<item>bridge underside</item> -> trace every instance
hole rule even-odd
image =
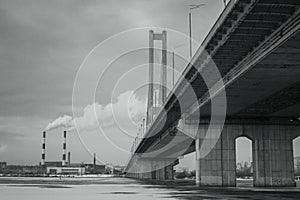
[[[241,0],[239,1],[231,1],[218,20],[210,33],[202,44],[207,53],[209,58],[199,50],[183,74],[185,78],[193,88],[199,101],[193,103],[188,91],[184,90],[185,81],[178,83],[164,105],[166,113],[166,120],[160,120],[162,115],[158,114],[157,118],[148,130],[148,137],[143,139],[132,158],[145,153],[156,152],[148,155],[148,159],[163,158],[174,160],[180,156],[196,151],[197,185],[236,186],[235,177],[235,139],[240,136],[246,136],[253,141],[253,154],[254,185],[259,187],[276,186],[295,186],[294,177],[292,140],[300,134],[300,31],[300,0]],[[218,67],[226,89],[227,108],[225,126],[216,123],[210,129],[206,128],[211,119],[212,112],[211,98],[208,93],[208,88],[212,88],[218,80],[215,80],[211,70],[208,66],[213,63]],[[218,102],[225,101],[220,92],[215,94],[213,101]],[[204,82],[202,75],[208,76],[210,83]],[[180,98],[185,104],[179,104]],[[180,127],[179,121],[185,125]],[[188,113],[184,117],[182,113]],[[132,161],[128,166],[132,166]]]
[[[249,70],[226,88],[227,106],[227,119],[261,119],[286,123],[296,120],[300,117],[300,79],[299,81],[300,73],[300,59],[298,55],[300,55],[300,33],[297,33],[286,41],[286,42],[264,58],[259,63]],[[211,104],[209,103],[200,108],[201,117],[204,118],[211,116]]]

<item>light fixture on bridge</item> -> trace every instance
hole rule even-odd
[[[189,5],[190,9],[189,14],[189,34],[190,50],[190,58],[192,58],[192,10],[200,8],[201,7],[206,5],[204,4],[197,4],[195,5]]]

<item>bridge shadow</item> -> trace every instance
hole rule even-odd
[[[146,185],[143,187],[149,188],[156,189],[154,188],[161,189],[170,190],[167,197],[163,197],[166,198],[183,199],[187,200],[210,199],[298,199],[300,195],[300,188],[261,188],[245,187],[248,186],[244,184],[243,187],[230,188],[214,187],[195,187],[195,180],[177,180],[169,181],[147,180],[139,180],[140,183]]]

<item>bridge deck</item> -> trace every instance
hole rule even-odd
[[[146,136],[141,142],[135,152],[140,153],[145,152],[155,144],[162,134],[181,118],[182,111],[190,110],[191,115],[199,109],[198,105],[200,101],[201,117],[210,117],[210,98],[207,91],[219,80],[214,80],[212,75],[210,84],[205,83],[201,75],[210,76],[211,70],[209,66],[214,61],[219,70],[225,84],[227,96],[227,116],[234,118],[256,118],[260,117],[269,118],[284,118],[288,123],[292,119],[299,117],[300,109],[299,101],[300,73],[299,63],[300,43],[300,17],[299,12],[300,0],[236,0],[230,2],[219,18],[201,46],[195,54],[190,63],[183,72],[183,78],[179,80],[163,106],[166,111],[166,121],[163,120],[164,112],[160,112],[155,120],[148,129]],[[199,101],[194,103],[186,88],[187,81],[193,88]],[[179,104],[178,98],[184,100],[184,104]]]

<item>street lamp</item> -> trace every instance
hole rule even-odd
[[[142,122],[143,126],[142,137],[143,139],[146,132],[146,130],[145,117],[143,120],[143,124]]]
[[[143,136],[143,124],[141,124],[140,133],[140,142],[142,140]]]
[[[195,5],[188,5],[190,6],[189,19],[189,28],[190,44],[190,59],[192,56],[192,13],[191,15],[192,11],[192,10],[197,9],[203,6],[205,6],[205,4],[199,4]]]

